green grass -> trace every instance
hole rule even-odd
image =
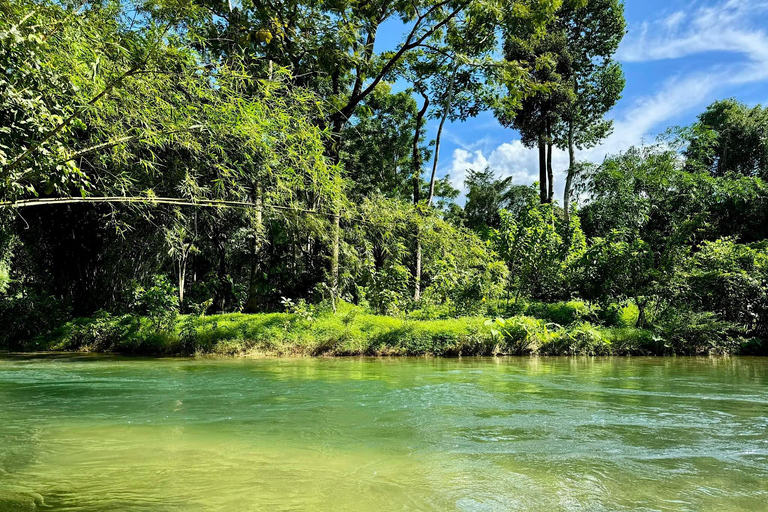
[[[654,331],[632,327],[636,318],[636,307],[615,308],[615,322],[596,326],[595,311],[579,302],[526,306],[525,315],[519,314],[499,323],[489,321],[488,317],[469,317],[418,320],[411,317],[398,318],[370,314],[349,304],[341,304],[336,314],[329,312],[306,315],[287,313],[244,314],[238,313],[203,316],[179,316],[173,327],[160,332],[148,318],[129,315],[116,316],[104,313],[88,318],[77,318],[59,327],[49,334],[15,345],[15,349],[80,351],[162,356],[203,354],[291,356],[416,355],[457,356],[514,354],[519,355],[643,355],[761,353],[765,348],[757,341],[728,337],[718,330],[714,333],[703,320],[691,328],[678,332]]]
[[[338,314],[322,314],[310,320],[288,313],[246,314],[235,313],[200,317],[180,316],[172,332],[154,332],[146,318],[105,316],[74,319],[49,334],[22,345],[23,350],[60,350],[108,352],[149,355],[171,355],[194,354],[306,356],[335,355],[440,355],[451,356],[487,353],[492,349],[490,328],[485,325],[485,318],[416,321],[361,313],[350,313],[342,309]]]

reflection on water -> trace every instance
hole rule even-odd
[[[559,358],[445,359],[148,360],[88,356],[7,356],[0,359],[0,510],[135,511],[548,511],[762,511],[768,502],[768,361],[754,358],[702,359],[674,358]]]

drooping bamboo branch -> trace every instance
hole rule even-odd
[[[93,196],[91,197],[67,197],[23,199],[12,201],[0,201],[0,207],[15,208],[83,203],[118,203],[141,204],[169,204],[173,205],[218,208],[257,209],[266,208],[275,210],[292,211],[320,215],[332,216],[333,214],[320,211],[286,206],[263,204],[255,204],[251,202],[213,199],[191,199],[160,197],[136,196]]]
[[[116,146],[120,144],[130,142],[141,138],[141,135],[132,135],[115,139],[80,150],[72,153],[56,164],[59,165],[74,160],[91,153],[107,148]],[[170,131],[164,132],[160,132],[159,135],[171,135],[188,132],[203,128],[205,126],[197,124],[184,129]]]
[[[30,147],[6,166],[6,172],[14,170],[17,167],[49,140],[57,135],[65,128],[78,118],[85,109],[95,104],[123,82],[127,78],[133,75],[146,65],[158,45],[167,32],[172,24],[168,23],[165,27],[160,36],[155,47],[148,53],[144,59],[127,70],[115,79],[110,82],[97,94],[86,103],[75,108],[73,113],[48,132],[41,138],[30,145]]]

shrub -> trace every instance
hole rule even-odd
[[[286,312],[295,315],[300,320],[312,324],[316,319],[315,306],[307,303],[305,299],[300,299],[296,302],[286,297],[282,297],[281,302]]]
[[[138,327],[137,319],[131,315],[126,315],[115,317],[107,312],[99,311],[92,318],[75,320],[67,324],[68,332],[64,337],[60,345],[55,347],[59,349],[105,352],[114,350],[135,334]]]
[[[179,331],[179,336],[180,348],[184,354],[192,354],[196,352],[200,349],[198,337],[198,328],[205,315],[205,311],[212,305],[212,299],[199,303],[193,303],[189,304],[190,314],[186,315],[181,323]]]
[[[515,355],[536,354],[542,346],[550,344],[561,328],[555,324],[549,324],[542,320],[526,316],[520,316],[507,319],[498,318],[494,321],[488,321],[487,324],[495,326],[491,333],[500,340],[496,352]]]
[[[367,291],[367,299],[376,312],[383,314],[394,316],[405,310],[410,302],[412,291],[408,288],[411,281],[411,274],[409,269],[405,265],[395,264],[386,267],[372,274],[372,284]]]
[[[735,352],[741,344],[741,340],[737,333],[737,327],[733,324],[722,320],[712,312],[693,312],[681,311],[669,316],[659,323],[658,330],[665,343],[665,347],[669,352],[688,355],[701,354],[727,354]]]
[[[561,325],[566,325],[597,317],[596,312],[588,305],[581,301],[569,301],[567,302],[543,303],[534,303],[529,305],[526,312],[528,315],[543,319]]]
[[[567,354],[572,355],[588,355],[592,356],[609,355],[612,353],[611,341],[604,337],[601,331],[597,329],[591,324],[587,322],[583,322],[559,333],[559,344],[567,347]]]
[[[735,243],[729,239],[720,239],[713,242],[704,242],[699,251],[689,259],[687,272],[681,273],[681,292],[676,301],[696,311],[712,311],[724,320],[746,326],[760,334],[765,334],[764,326],[768,320],[768,295],[766,291],[768,283],[768,252],[760,245],[751,246]]]
[[[603,329],[603,336],[610,342],[613,354],[620,355],[659,355],[664,354],[666,350],[663,338],[655,334],[649,330],[632,327],[616,327]]]
[[[174,329],[179,308],[178,291],[165,276],[157,275],[153,278],[153,284],[150,288],[137,287],[134,293],[134,308],[137,313],[144,315],[149,318],[151,330],[157,332],[169,332]]]
[[[623,305],[619,304],[612,304],[602,309],[600,317],[606,324],[619,327],[632,327],[636,326],[639,318],[639,309],[637,305],[631,302]]]

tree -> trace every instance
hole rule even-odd
[[[500,227],[492,233],[499,252],[509,267],[512,288],[516,290],[516,298],[524,293],[529,296],[541,299],[560,299],[569,296],[571,270],[586,248],[586,240],[580,228],[577,217],[572,218],[570,224],[565,224],[556,213],[554,204],[541,204],[533,194],[529,199],[525,208],[515,215],[505,210],[500,210]]]
[[[733,98],[715,102],[708,107],[705,112],[699,115],[696,122],[688,128],[676,130],[679,138],[687,146],[684,151],[688,167],[693,170],[704,170],[715,176],[726,176],[729,172],[751,177],[759,176],[764,179],[768,178],[768,110],[758,105],[751,108]]]
[[[541,33],[532,25],[517,21],[508,28],[505,38],[505,58],[522,64],[534,85],[515,109],[505,102],[497,102],[496,113],[501,123],[519,130],[524,145],[531,147],[537,146],[539,152],[540,198],[543,203],[552,201],[554,192],[552,157],[553,146],[569,151],[569,165],[564,192],[564,212],[569,217],[573,177],[577,171],[575,150],[594,146],[611,132],[611,123],[602,119],[618,100],[624,87],[624,78],[620,65],[611,59],[626,31],[622,3],[618,0],[600,0],[594,1],[568,0],[550,17]]]
[[[466,226],[478,232],[488,234],[491,229],[499,228],[500,216],[499,211],[510,207],[517,198],[519,188],[512,186],[512,177],[497,178],[493,170],[488,167],[481,171],[468,170],[465,185],[468,190],[464,213]]]
[[[561,31],[547,30],[556,19],[559,3],[551,13],[547,13],[543,27],[531,21],[529,16],[513,16],[504,27],[504,57],[506,61],[519,63],[531,86],[521,92],[514,82],[505,81],[506,95],[495,102],[494,109],[497,118],[502,125],[512,127],[520,133],[521,140],[526,147],[537,147],[539,156],[539,174],[540,200],[542,204],[551,202],[553,198],[553,172],[551,163],[554,128],[560,119],[563,106],[569,99],[570,92],[565,79],[569,64],[565,58],[565,34]]]
[[[431,208],[434,197],[441,140],[444,126],[447,120],[466,119],[477,114],[485,102],[485,87],[483,79],[489,68],[496,65],[493,55],[496,45],[495,23],[487,23],[489,16],[469,8],[467,12],[446,23],[445,34],[435,34],[420,48],[412,52],[403,59],[400,74],[412,83],[415,90],[423,99],[423,107],[417,114],[413,145],[413,194],[414,206],[420,210]],[[434,143],[434,153],[431,172],[423,206],[421,190],[422,156],[424,152],[418,147],[422,138],[421,127],[428,117],[440,118]],[[414,300],[418,302],[421,291],[421,229],[417,222],[415,228],[414,289]],[[433,108],[430,116],[430,102]]]
[[[659,293],[659,275],[656,271],[654,255],[651,245],[622,231],[613,231],[606,236],[592,239],[590,245],[575,264],[576,288],[584,299],[600,302],[605,306],[611,301],[634,300],[639,312],[636,326],[644,329],[647,325],[647,307]]]
[[[612,122],[603,118],[620,98],[625,85],[625,79],[620,64],[612,60],[625,33],[626,27],[621,0],[594,0],[585,2],[573,0],[564,4],[556,19],[556,27],[549,30],[562,30],[565,34],[565,50],[568,55],[569,69],[565,78],[572,91],[569,102],[565,107],[562,121],[556,131],[555,143],[559,148],[568,150],[569,163],[564,190],[563,206],[566,219],[570,216],[572,184],[578,168],[574,151],[595,146],[612,132]]]
[[[158,143],[196,128],[195,124],[173,115],[159,105],[154,110],[130,102],[142,94],[126,95],[124,91],[156,92],[170,81],[176,66],[190,67],[189,53],[185,52],[171,39],[166,37],[171,25],[147,19],[135,30],[126,33],[118,17],[120,6],[117,2],[105,2],[82,11],[59,4],[45,4],[41,9],[37,2],[19,1],[2,10],[0,65],[6,71],[0,83],[0,175],[2,182],[0,193],[5,198],[16,198],[24,195],[80,193],[92,186],[89,178],[77,164],[78,160],[91,154],[143,139]],[[119,118],[118,126],[99,122],[106,117]],[[142,6],[136,6],[138,16],[143,14]]]
[[[198,249],[194,244],[186,219],[178,212],[176,217],[179,217],[178,221],[165,228],[164,232],[169,255],[175,262],[178,284],[179,307],[183,309],[184,303],[184,293],[186,281],[187,266],[190,255],[198,251]]]
[[[412,187],[410,181],[412,170],[411,164],[413,137],[418,106],[410,90],[392,93],[390,84],[382,83],[361,105],[352,121],[344,129],[340,160],[344,168],[347,179],[356,184],[349,192],[350,198],[356,202],[365,197],[380,194],[393,198],[404,199],[412,197]]]

